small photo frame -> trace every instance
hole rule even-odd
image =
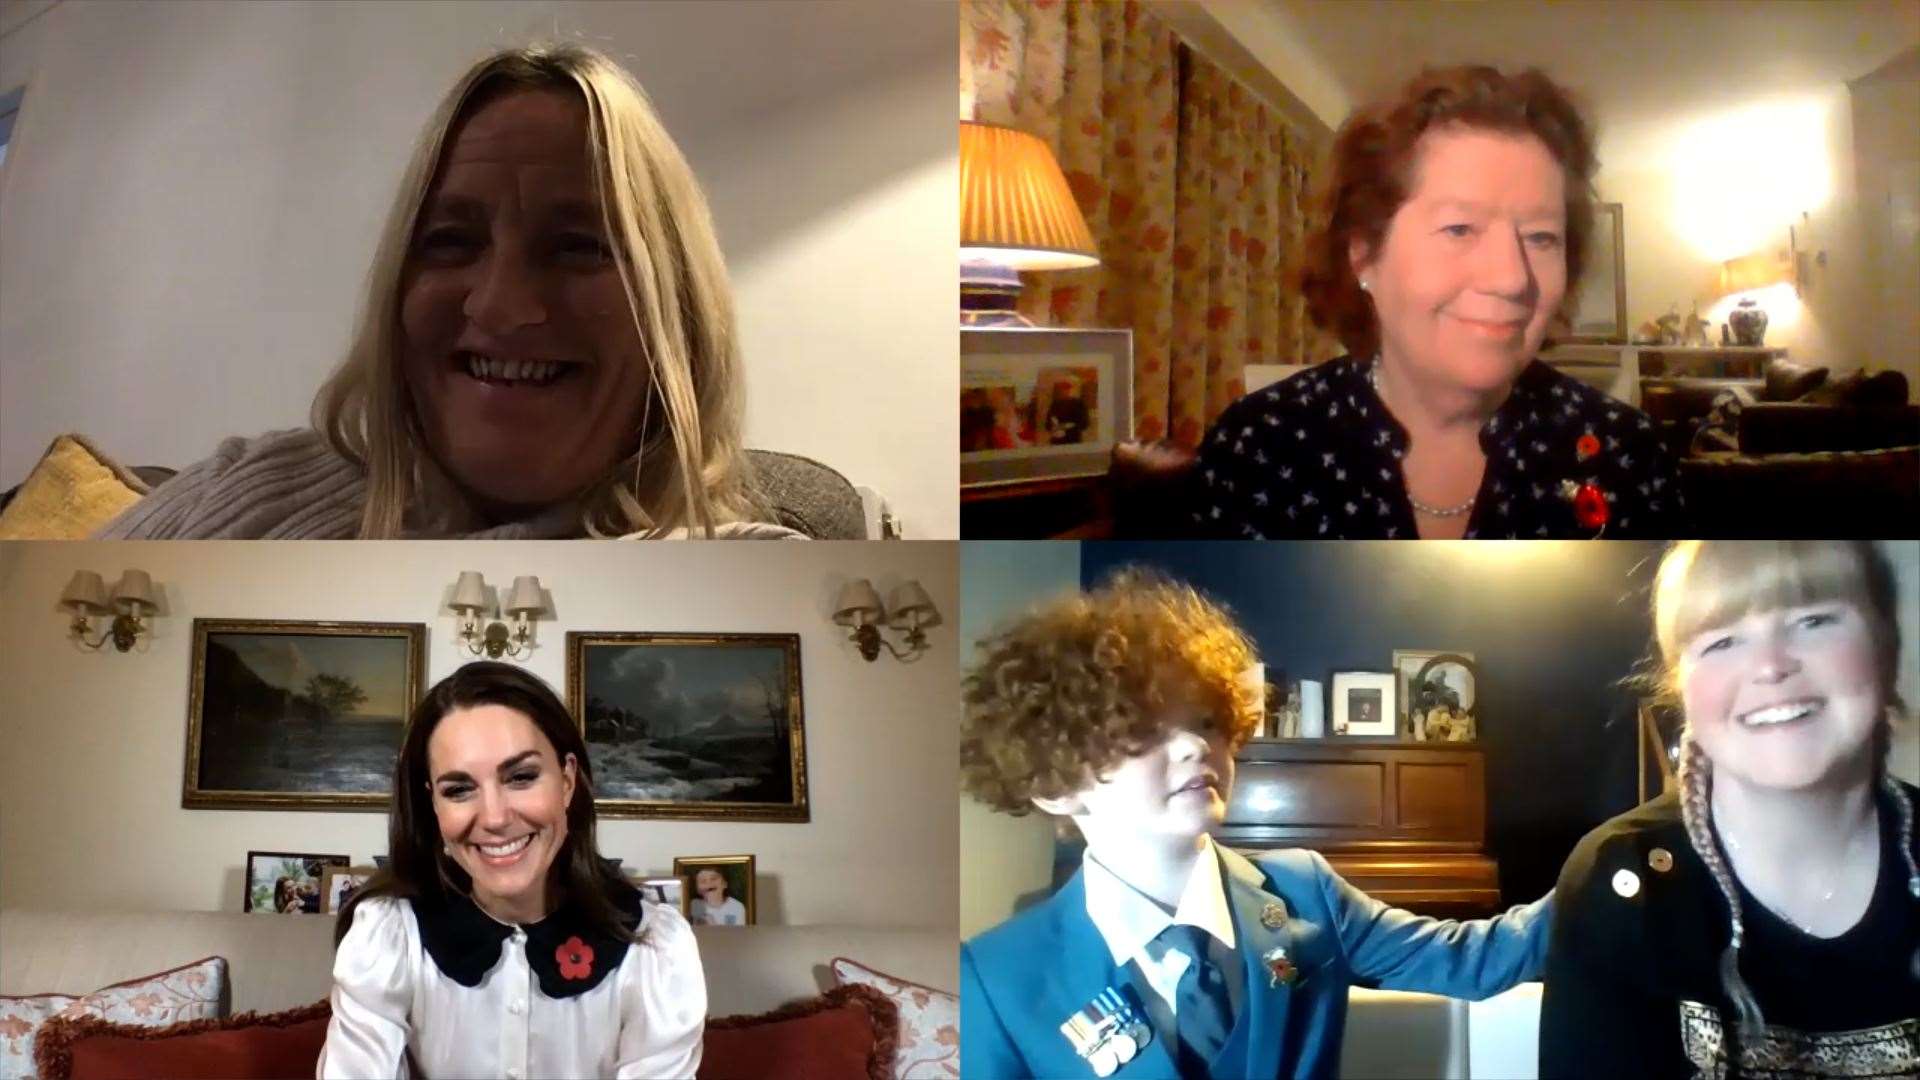
[[[351,861],[344,855],[258,851],[248,851],[242,912],[258,914],[321,914],[326,873],[329,868],[348,869]]]
[[[1393,738],[1397,728],[1396,696],[1393,672],[1334,672],[1331,685],[1332,713],[1332,735],[1343,736]]]
[[[671,907],[677,910],[684,916],[688,915],[689,890],[685,878],[676,876],[644,878],[636,877],[629,878],[646,901]]]
[[[1405,738],[1424,740],[1424,717],[1416,707],[1416,688],[1410,683],[1428,661],[1444,656],[1459,656],[1470,662],[1477,661],[1474,653],[1457,650],[1397,650],[1392,655],[1401,733]],[[1476,711],[1477,700],[1475,671],[1460,663],[1437,666],[1428,678],[1437,682],[1436,695],[1457,714],[1471,715]]]
[[[377,867],[363,866],[343,868],[328,866],[322,878],[321,901],[321,912],[325,914],[338,914],[346,904],[377,871]]]
[[[688,888],[687,917],[693,925],[756,925],[755,883],[756,879],[755,856],[745,855],[675,858],[673,864],[674,875],[686,880]]]
[[[962,329],[959,401],[962,487],[1105,475],[1114,444],[1132,438],[1132,331],[998,327]]]

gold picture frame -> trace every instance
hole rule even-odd
[[[586,741],[593,766],[596,810],[602,817],[793,822],[810,821],[799,635],[787,633],[680,633],[575,631],[567,633],[567,704]]]
[[[321,914],[338,914],[345,899],[350,898],[352,893],[342,898],[340,891],[342,884],[350,884],[356,892],[379,870],[373,866],[328,866],[324,872],[321,885]]]
[[[708,902],[700,898],[697,887],[699,871],[716,870],[726,882],[726,903],[738,901],[744,914],[744,925],[757,925],[757,875],[755,855],[742,855],[691,857],[675,857],[673,864],[674,874],[686,882],[687,917],[695,925],[735,925],[724,912],[710,912]]]
[[[424,623],[195,619],[181,804],[186,809],[348,810],[384,811],[390,802],[392,773],[409,714],[423,692],[426,631]]]

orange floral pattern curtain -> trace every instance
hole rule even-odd
[[[1194,447],[1212,419],[1243,391],[1247,363],[1304,363],[1324,352],[1308,327],[1302,302],[1283,287],[1284,259],[1299,246],[1309,147],[1272,109],[1210,62],[1190,50],[1139,5],[1053,0],[964,0],[961,11],[962,115],[1032,132],[1051,144],[1101,252],[1097,268],[1028,275],[1020,307],[1037,325],[1132,328],[1134,335],[1135,435],[1143,440],[1167,437]]]

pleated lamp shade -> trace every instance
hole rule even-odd
[[[1046,144],[1035,136],[1005,127],[963,120],[960,125],[960,179],[961,261],[980,259],[1018,270],[1052,270],[1091,267],[1099,263],[1096,247],[1060,167]]]

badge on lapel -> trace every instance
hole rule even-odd
[[[1278,945],[1262,955],[1262,963],[1269,975],[1269,988],[1277,988],[1282,985],[1290,987],[1297,985],[1301,979],[1299,969],[1290,956],[1286,947]]]
[[[1145,1020],[1145,1011],[1134,997],[1130,985],[1108,988],[1060,1025],[1060,1029],[1079,1056],[1088,1063],[1098,1077],[1106,1078],[1133,1059],[1141,1048],[1151,1041],[1151,1029]]]

